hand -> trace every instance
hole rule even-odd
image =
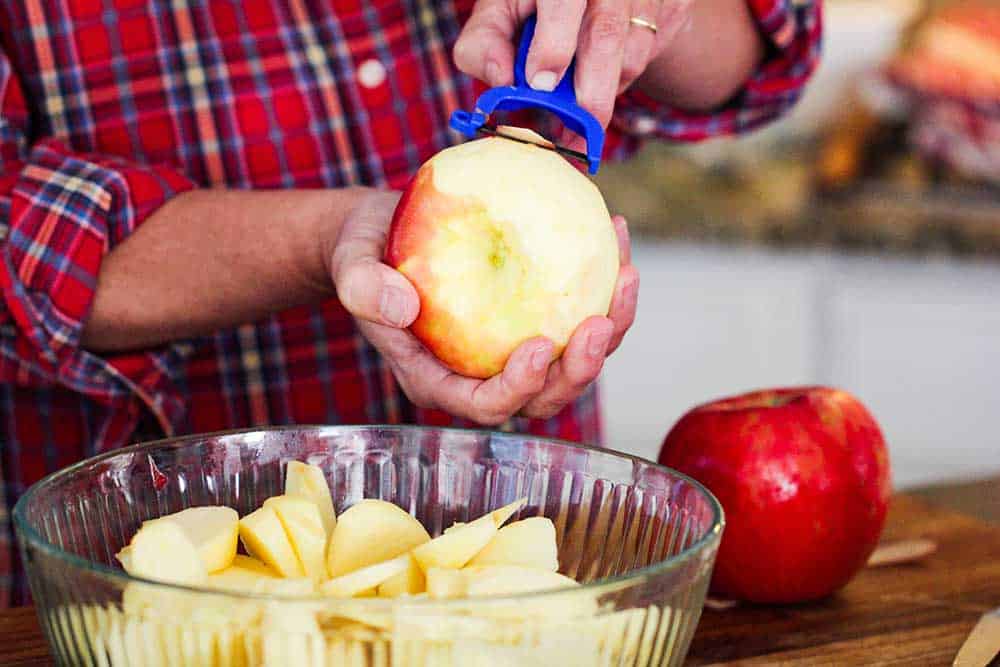
[[[525,67],[525,78],[534,89],[552,90],[562,77],[575,54],[577,61],[574,85],[579,103],[588,110],[606,127],[610,121],[616,97],[633,83],[673,40],[689,20],[692,0],[528,0],[478,0],[455,45],[454,60],[460,70],[493,86],[510,85],[513,81],[513,68],[518,28],[527,16],[537,11],[536,30]],[[657,25],[657,31],[629,22],[632,17],[640,17]]]
[[[342,305],[356,318],[359,330],[384,357],[404,392],[417,407],[440,409],[453,415],[487,425],[499,425],[515,414],[540,418],[551,417],[579,395],[598,375],[605,359],[618,345],[635,318],[639,275],[630,262],[628,235],[624,218],[613,219],[618,236],[622,266],[608,317],[591,317],[578,327],[559,360],[551,364],[552,342],[540,337],[526,341],[514,351],[501,373],[486,380],[472,379],[450,371],[406,329],[419,314],[419,298],[414,287],[403,275],[381,262],[391,218],[400,194],[370,191],[347,219],[331,252],[329,270]]]

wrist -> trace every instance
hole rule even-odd
[[[332,280],[331,265],[333,255],[345,224],[367,198],[375,192],[374,188],[359,186],[315,191],[304,204],[306,213],[303,219],[305,224],[304,233],[299,235],[302,246],[300,256],[308,258],[308,280],[325,299],[335,295],[335,287]]]

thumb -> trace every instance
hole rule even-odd
[[[416,318],[420,308],[419,297],[415,289],[405,276],[380,261],[383,255],[392,207],[386,211],[381,207],[362,204],[357,212],[345,222],[332,257],[331,272],[338,298],[347,311],[355,317],[379,324],[400,328],[408,327]]]
[[[358,260],[344,264],[339,276],[334,277],[338,297],[343,306],[355,317],[376,323],[399,328],[408,327],[416,318],[420,307],[418,294],[415,289],[403,275],[388,266],[370,258],[359,258]]]

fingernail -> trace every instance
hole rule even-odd
[[[491,86],[496,87],[501,85],[500,80],[500,66],[495,62],[491,61],[486,64],[485,72],[487,83]]]
[[[530,83],[532,88],[537,90],[550,92],[554,90],[558,82],[558,78],[556,72],[546,71],[540,71],[534,75]]]
[[[406,312],[406,295],[398,288],[391,286],[386,286],[381,290],[379,309],[382,318],[388,323],[397,327],[402,326],[405,320]]]
[[[547,368],[551,361],[551,350],[548,345],[544,345],[536,350],[531,357],[531,365],[533,370],[537,372],[544,370]]]
[[[588,338],[587,347],[587,351],[588,355],[594,358],[599,358],[604,355],[612,333],[610,327],[603,330],[591,333]]]

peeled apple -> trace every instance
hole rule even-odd
[[[246,550],[285,577],[302,577],[305,573],[292,545],[280,520],[274,509],[266,505],[242,518],[239,523],[239,533]]]
[[[290,461],[286,468],[285,494],[291,496],[298,496],[312,501],[317,507],[320,514],[325,533],[327,537],[332,533],[336,524],[336,516],[328,484],[322,470],[318,466],[307,464],[297,461]]]
[[[385,256],[386,262],[408,278],[420,297],[420,312],[410,329],[424,345],[453,370],[465,376],[485,378],[498,374],[515,348],[530,338],[543,335],[555,343],[555,355],[560,354],[573,331],[589,316],[607,316],[619,269],[618,241],[604,200],[596,185],[555,152],[504,138],[484,138],[445,149],[424,163],[401,197],[392,221]]]
[[[190,508],[154,520],[157,521],[168,521],[176,524],[183,530],[196,549],[208,572],[215,572],[228,566],[236,555],[238,539],[238,513],[230,507],[222,506],[204,506]]]
[[[315,503],[302,497],[282,495],[265,500],[264,507],[273,509],[281,524],[305,575],[317,581],[325,577],[325,551],[327,539],[319,510]]]
[[[194,545],[180,526],[170,521],[155,520],[144,523],[133,537],[123,560],[129,574],[149,579],[183,585],[197,585],[205,582],[207,575],[206,568]]]
[[[558,568],[558,563],[555,527],[551,520],[545,517],[531,517],[510,524],[500,529],[490,542],[472,558],[469,566],[481,566],[501,564],[517,565],[556,572]]]
[[[327,575],[333,578],[358,569],[394,558],[429,540],[430,536],[418,520],[401,508],[387,501],[365,498],[342,513],[330,539],[327,551]]]

